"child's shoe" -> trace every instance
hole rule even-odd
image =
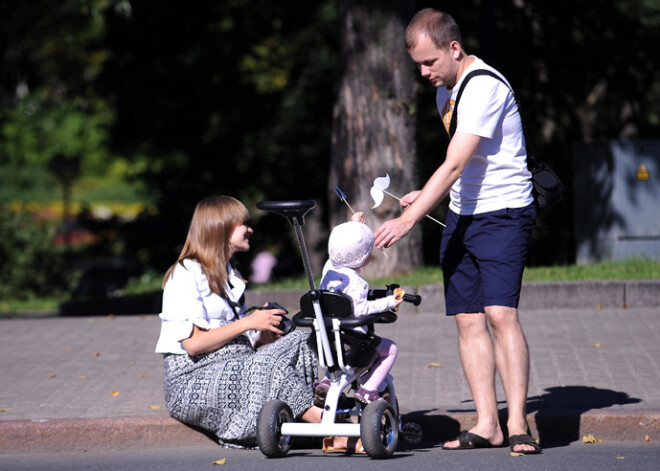
[[[360,402],[365,405],[382,399],[377,391],[371,391],[364,388],[360,387],[354,395],[354,399]]]
[[[325,400],[329,389],[331,384],[328,378],[324,378],[322,381],[314,384],[314,396],[313,403],[315,406],[323,408],[325,404]]]

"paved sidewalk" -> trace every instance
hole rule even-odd
[[[0,318],[0,453],[173,446],[196,444],[214,446],[210,438],[169,418],[163,404],[161,357],[153,352],[160,325],[157,315]],[[620,284],[567,284],[563,286],[525,285],[520,315],[530,345],[531,371],[528,412],[532,431],[544,441],[571,442],[590,434],[602,440],[660,440],[660,281],[624,286]],[[422,304],[418,309],[403,305],[397,323],[377,327],[378,333],[396,340],[400,352],[393,373],[403,419],[421,423],[426,441],[439,442],[449,438],[475,421],[474,407],[459,363],[455,322],[443,315],[444,307],[436,288],[424,287]],[[254,293],[248,303],[258,303],[261,296],[291,306],[284,293]],[[534,300],[543,300],[548,309],[534,304]],[[498,383],[498,398],[505,398]],[[504,415],[506,403],[500,404]]]

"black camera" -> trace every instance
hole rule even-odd
[[[292,320],[282,314],[282,319],[278,327],[279,330],[283,331],[283,335],[286,335],[293,331],[296,327]],[[285,314],[289,314],[287,310],[277,303],[273,302],[269,302],[264,306],[256,308],[259,309],[279,309],[284,310]]]

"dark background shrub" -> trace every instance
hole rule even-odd
[[[0,206],[0,265],[0,299],[27,299],[32,297],[51,296],[60,294],[67,290],[73,277],[66,270],[65,252],[63,248],[54,244],[54,239],[57,228],[53,221],[39,220],[33,215],[25,211],[11,211],[7,208]]]

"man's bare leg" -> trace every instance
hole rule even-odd
[[[496,365],[505,391],[508,408],[508,419],[507,423],[509,436],[527,433],[526,406],[529,376],[529,354],[527,342],[518,317],[518,312],[515,308],[500,306],[487,306],[485,309],[489,324],[493,334],[493,339]],[[532,450],[531,445],[516,445],[514,451]]]
[[[459,351],[464,371],[473,396],[478,417],[477,424],[469,431],[486,439],[496,446],[503,444],[503,436],[499,422],[495,388],[495,360],[493,343],[484,313],[465,313],[455,315],[459,337]],[[445,448],[454,448],[459,446],[458,439],[444,444]]]

